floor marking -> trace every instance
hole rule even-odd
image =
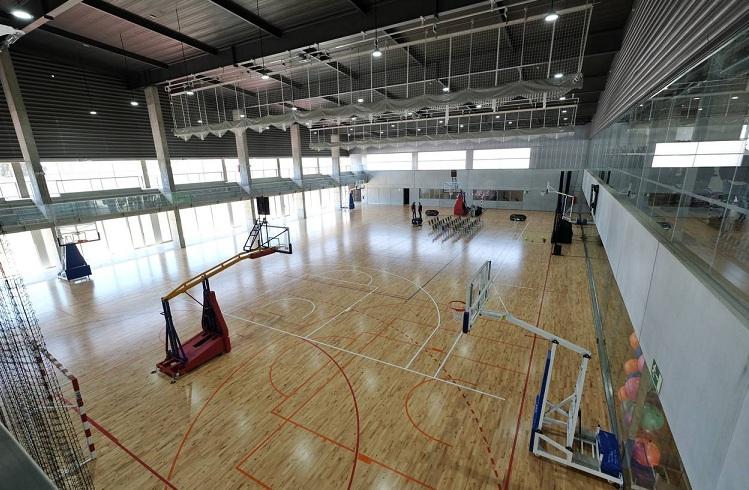
[[[367,285],[371,286],[374,280],[373,277],[365,272],[361,271],[345,269],[332,269],[325,272],[356,272],[368,276],[369,280],[367,284],[351,281],[357,284],[366,285]],[[320,275],[320,277],[328,277],[326,276]],[[330,278],[333,279],[335,278]]]
[[[453,343],[434,375],[433,375],[435,378],[438,377],[440,372],[444,366],[453,350],[459,341],[463,334],[463,332],[459,331]]]
[[[186,441],[193,429],[195,424],[209,404],[213,399],[233,377],[237,372],[243,368],[273,344],[281,340],[280,338],[271,342],[258,351],[253,354],[228,374],[220,384],[216,387],[203,404],[189,425],[187,430],[183,436],[181,441],[173,458],[167,478],[171,479],[175,472],[177,461]]]
[[[92,427],[96,428],[104,436],[121,449],[133,459],[141,465],[152,474],[164,483],[165,487],[168,487],[174,490],[178,488],[166,478],[161,475],[144,461],[125,446],[112,433],[107,430],[88,414],[88,420]],[[72,411],[79,412],[78,406],[63,398],[64,403],[67,404]]]
[[[308,339],[317,332],[334,320],[344,313],[351,311],[351,308],[366,298],[373,293],[379,288],[375,287],[375,289],[369,292],[359,299],[334,316],[329,319],[317,328],[303,337],[302,338],[306,340]]]
[[[444,445],[449,447],[453,447],[453,445],[429,434],[420,428],[413,419],[410,414],[409,409],[409,404],[410,398],[415,390],[422,385],[431,381],[430,379],[425,379],[420,382],[412,387],[407,394],[404,400],[404,410],[406,415],[408,419],[415,428],[422,434],[427,438],[436,442]]]
[[[508,468],[505,478],[504,485],[505,490],[509,489],[510,480],[515,450],[525,401],[532,363],[536,340],[537,337],[534,335],[528,362],[528,366],[517,419],[515,433],[509,459]],[[543,302],[546,291],[547,282],[549,275],[552,255],[550,252],[546,272],[545,279],[542,291],[542,295],[540,303],[536,322],[536,326],[540,325],[540,320],[543,309]]]
[[[309,280],[306,276],[312,277],[316,277],[329,280],[336,281],[348,284],[366,287],[370,287],[370,285],[368,284],[352,281],[344,280],[319,274],[306,273],[296,279],[303,280]],[[356,271],[352,269],[350,272]],[[342,287],[344,286],[339,286]]]
[[[316,310],[316,304],[312,301],[308,299],[299,297],[287,296],[289,297],[280,298],[272,301],[264,305],[259,306],[258,308],[265,308],[270,305],[275,303],[289,299],[293,299],[307,302],[312,305],[312,310],[302,317],[301,319],[305,318],[311,314]]]
[[[411,373],[425,378],[432,379],[447,384],[465,389],[487,397],[502,401],[506,400],[504,397],[473,388],[441,378],[437,378],[433,376],[408,368],[379,359],[332,345],[315,339],[306,339],[318,345],[336,350],[377,363],[385,365]],[[301,339],[306,338],[303,336],[241,317],[227,313],[225,315],[245,322],[289,336],[295,337]]]

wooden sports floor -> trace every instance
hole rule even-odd
[[[415,229],[410,225],[410,209],[388,206],[368,206],[352,211],[336,211],[292,224],[293,255],[277,254],[240,264],[210,280],[231,331],[233,350],[173,383],[154,369],[164,354],[160,296],[190,276],[237,252],[245,236],[223,239],[96,269],[90,282],[71,285],[55,279],[28,287],[50,349],[80,380],[99,456],[91,466],[97,488],[294,488],[334,489],[345,488],[474,488],[553,489],[610,488],[602,482],[530,455],[528,448],[533,402],[540,383],[548,344],[506,323],[481,319],[469,335],[461,335],[446,306],[451,300],[464,299],[467,280],[485,260],[492,260],[496,286],[489,304],[499,310],[502,303],[516,316],[585,346],[594,353],[584,393],[582,420],[585,427],[607,426],[582,244],[577,236],[561,257],[550,255],[551,213],[529,212],[526,223],[509,222],[510,211],[486,211],[483,230],[470,241],[433,241],[427,228]],[[183,340],[199,331],[201,308],[187,296],[171,301],[175,324]],[[571,391],[579,360],[564,353],[559,357],[551,394]]]

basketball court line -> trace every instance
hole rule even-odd
[[[454,386],[491,398],[501,401],[506,401],[504,397],[473,388],[441,378],[437,378],[433,376],[408,368],[379,359],[332,345],[315,339],[305,338],[304,336],[296,334],[268,325],[267,325],[232,314],[228,313],[224,315],[251,324],[292,337],[308,340],[321,346],[333,349],[347,354],[365,359],[370,361],[388,366],[420,376]]]
[[[453,343],[437,370],[433,376],[438,377],[440,372],[446,363],[455,347],[463,334],[462,330],[460,330]]]
[[[261,308],[265,308],[270,305],[281,301],[289,299],[303,301],[310,303],[313,309],[306,314],[300,319],[303,319],[312,314],[316,309],[316,304],[312,301],[308,299],[304,298],[291,296],[280,298],[258,307]]]
[[[350,312],[353,307],[360,302],[376,291],[378,290],[376,286],[375,289],[369,292],[337,314],[326,321],[321,325],[317,328],[303,337],[306,340],[310,339],[312,335],[313,335],[334,320],[344,313]]]

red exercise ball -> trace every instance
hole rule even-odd
[[[624,385],[618,389],[617,395],[619,399],[623,402],[630,399],[628,395]]]
[[[660,450],[656,443],[646,438],[638,437],[635,441],[633,449],[633,457],[638,464],[647,467],[652,467],[660,464],[661,456]]]
[[[646,369],[646,360],[643,354],[638,359],[638,370],[642,373],[644,373]]]

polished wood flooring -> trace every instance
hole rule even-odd
[[[493,260],[496,288],[490,301],[498,309],[502,303],[517,316],[589,348],[594,354],[587,380],[581,419],[586,427],[607,426],[582,244],[576,240],[561,257],[550,255],[551,213],[529,212],[526,223],[509,222],[510,211],[488,210],[484,216],[485,228],[469,242],[433,241],[427,228],[412,229],[408,208],[368,206],[352,211],[337,211],[291,224],[294,255],[278,254],[240,264],[211,280],[232,334],[233,350],[173,383],[154,369],[164,352],[160,296],[186,278],[235,253],[246,237],[222,239],[94,270],[92,281],[76,284],[53,280],[28,286],[51,351],[80,379],[100,458],[91,465],[97,488],[177,488],[184,489],[265,488],[484,488],[551,489],[608,488],[603,482],[532,456],[527,450],[533,402],[539,386],[548,344],[506,323],[481,319],[469,335],[461,335],[446,306],[451,300],[464,299],[467,278],[486,260]],[[171,302],[175,321],[182,340],[199,331],[200,307],[186,295]],[[555,375],[554,393],[571,389],[579,360],[562,352]]]

